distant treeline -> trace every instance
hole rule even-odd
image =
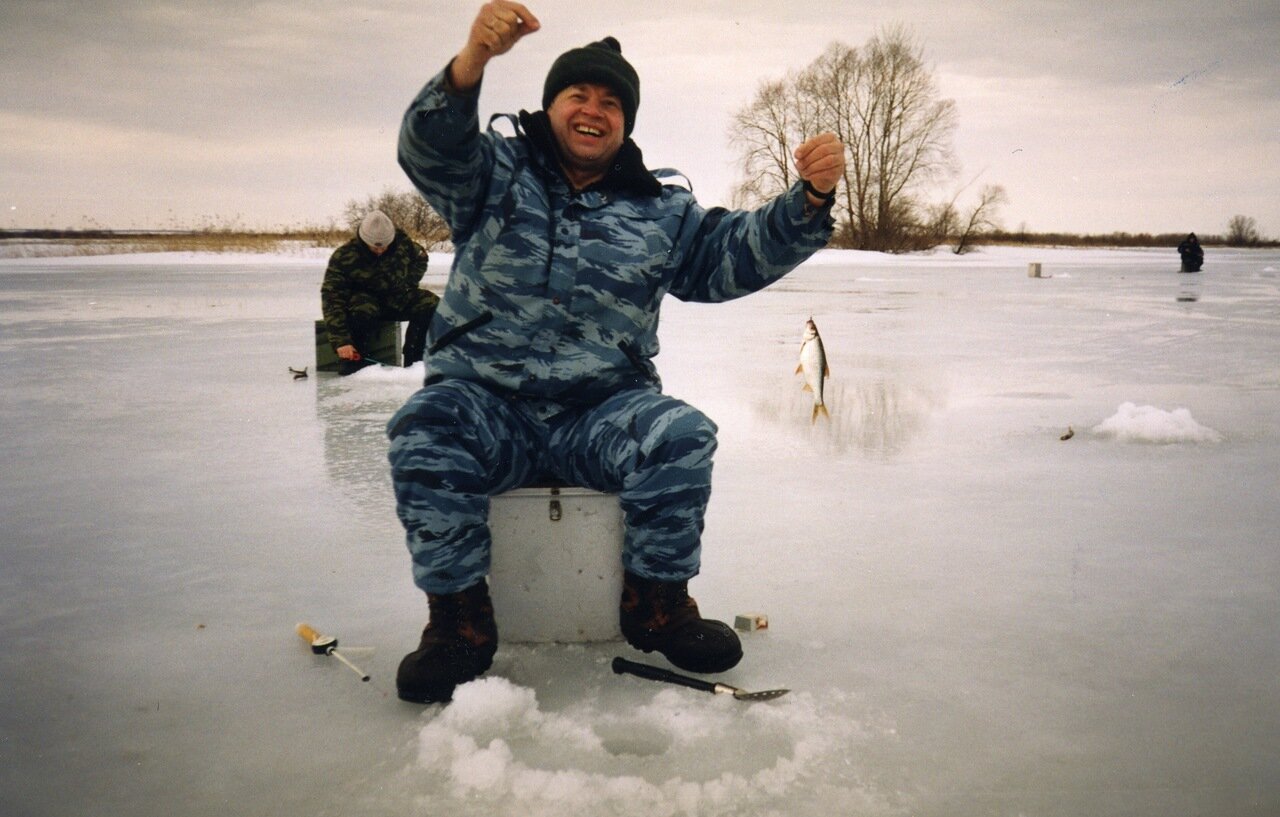
[[[83,229],[59,229],[39,228],[17,229],[0,229],[0,239],[17,240],[160,240],[196,237],[217,237],[232,240],[258,240],[267,239],[286,240],[331,239],[340,236],[344,241],[350,238],[351,230],[346,227],[330,226],[287,228],[275,230],[261,230],[213,228],[153,230],[120,230],[99,228]]]
[[[1019,245],[1017,244],[1092,247],[1176,247],[1189,233],[1141,233],[1115,232],[1103,234],[1076,234],[1066,233],[992,230],[984,232],[975,237],[972,243],[976,244]],[[1246,246],[1274,248],[1280,246],[1280,241],[1271,239],[1256,239],[1247,243],[1231,240],[1227,236],[1196,233],[1201,246]]]
[[[24,242],[49,242],[55,255],[86,255],[161,252],[221,252],[270,253],[298,247],[335,247],[351,238],[351,231],[344,227],[328,226],[262,231],[238,229],[153,230],[67,229],[18,229],[0,230],[0,241],[8,245],[20,245]],[[0,246],[0,255],[42,255],[51,252],[37,247],[11,247],[12,252],[4,252]]]
[[[207,228],[187,230],[37,229],[0,229],[0,241],[48,241],[80,246],[85,253],[154,252],[273,252],[287,246],[336,247],[351,238],[355,228],[347,226],[328,225],[258,231],[245,229]],[[1098,234],[989,230],[973,236],[970,245],[1042,245],[1076,247],[1176,247],[1188,233],[1141,233],[1117,232]],[[1203,246],[1244,246],[1274,248],[1280,247],[1280,240],[1259,238],[1245,243],[1224,235],[1196,234]],[[447,241],[432,233],[428,245],[430,249],[448,250]],[[420,242],[424,239],[411,229],[411,235]]]

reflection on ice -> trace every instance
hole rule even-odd
[[[333,483],[359,504],[384,510],[392,493],[389,467],[385,456],[386,444],[385,427],[389,418],[404,402],[413,391],[411,370],[396,370],[396,379],[380,379],[370,376],[378,369],[369,368],[347,378],[324,372],[316,376],[316,415],[323,429],[324,459],[327,474]],[[416,366],[417,381],[421,380],[422,366]]]
[[[901,451],[926,428],[930,415],[945,404],[945,396],[939,386],[922,382],[909,382],[905,378],[895,379],[892,372],[866,370],[852,373],[845,371],[829,380],[825,390],[824,397],[830,416],[811,420],[809,408],[813,399],[797,385],[783,392],[776,390],[757,398],[753,405],[755,416],[769,424],[768,433],[778,433],[805,440],[827,454],[859,453],[870,456],[891,456]]]

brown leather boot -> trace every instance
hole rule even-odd
[[[632,646],[645,652],[657,651],[678,668],[699,673],[716,673],[725,671],[736,665],[743,656],[740,640],[734,631],[724,623],[701,618],[695,599],[688,596],[686,581],[665,582],[646,579],[626,571],[620,609],[620,622],[623,635]]]
[[[399,697],[406,701],[423,704],[449,701],[456,686],[477,678],[491,666],[498,644],[496,623],[486,581],[482,580],[463,591],[451,594],[428,594],[429,622],[422,635],[419,648],[405,656],[399,666],[396,682]]]

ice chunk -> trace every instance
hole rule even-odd
[[[1178,408],[1172,411],[1166,411],[1150,405],[1139,406],[1132,402],[1124,402],[1118,408],[1117,413],[1093,428],[1094,433],[1115,438],[1122,441],[1160,443],[1164,444],[1190,442],[1219,442],[1222,438],[1221,434],[1196,422],[1187,408]]]

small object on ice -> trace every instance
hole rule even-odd
[[[767,615],[755,613],[737,615],[735,618],[734,628],[741,631],[748,632],[759,630],[767,629],[769,625]]]
[[[735,699],[745,701],[762,701],[777,698],[788,693],[789,689],[779,689],[756,692],[750,692],[725,684],[712,682],[683,675],[650,665],[629,661],[621,657],[614,657],[612,664],[614,674],[628,673],[642,678],[680,685],[711,693],[732,695]]]
[[[324,636],[306,623],[299,623],[295,629],[298,635],[309,644],[311,649],[314,654],[334,657],[361,677],[362,681],[366,682],[370,681],[370,676],[351,662],[335,649],[339,643],[336,637]]]
[[[1059,438],[1064,441],[1071,439],[1074,435],[1074,431],[1072,427],[1068,426],[1067,432]]]
[[[304,367],[301,371],[288,366],[288,371],[293,375],[295,380],[308,378],[308,367]]]

